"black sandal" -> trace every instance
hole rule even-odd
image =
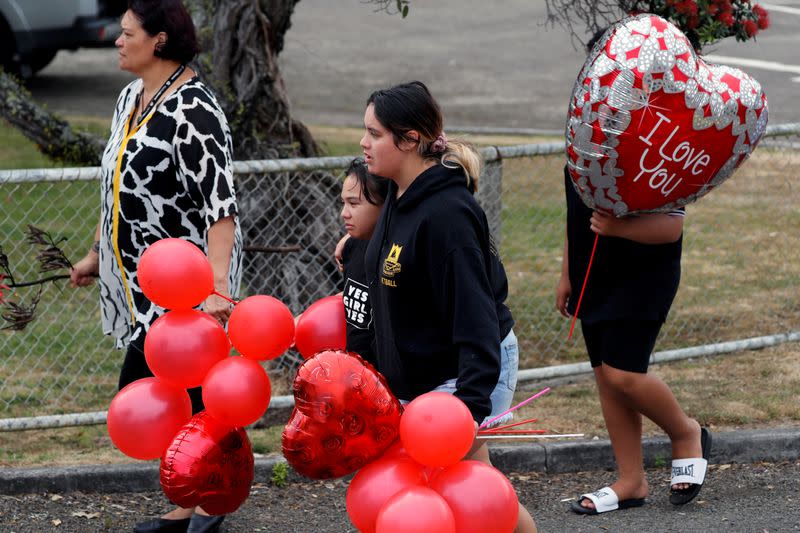
[[[643,506],[645,502],[645,498],[634,498],[623,500],[619,500],[618,495],[608,486],[591,493],[582,494],[577,501],[571,503],[571,510],[578,514],[591,515],[595,515],[611,511]],[[589,500],[594,504],[594,508],[589,508],[580,504],[584,500]]]
[[[701,436],[702,458],[697,458],[677,459],[672,461],[672,471],[671,486],[682,483],[690,483],[688,488],[679,490],[671,489],[669,500],[673,505],[683,505],[693,500],[699,493],[704,482],[711,450],[712,438],[710,433],[707,428],[701,428]]]

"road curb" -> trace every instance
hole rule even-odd
[[[5,468],[0,471],[0,494],[83,492],[140,492],[159,489],[159,462],[152,461],[147,463],[30,468]],[[609,440],[590,440],[590,441],[496,445],[490,447],[493,464],[503,472],[528,472],[559,473],[613,469],[614,463]],[[800,428],[764,429],[719,433],[713,433],[711,464],[791,461],[800,459]],[[670,455],[669,440],[664,437],[644,439],[643,448],[646,467],[667,466]],[[256,482],[266,482],[271,478],[273,465],[284,460],[280,455],[255,458]],[[289,480],[302,481],[301,477],[293,473]]]

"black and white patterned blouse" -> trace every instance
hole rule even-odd
[[[193,78],[165,97],[137,128],[130,120],[142,82],[137,80],[128,85],[119,96],[112,121],[111,135],[102,158],[102,190],[100,261],[100,293],[103,332],[117,337],[119,346],[125,346],[137,325],[146,330],[165,310],[151,303],[142,293],[136,275],[139,258],[147,247],[160,239],[170,237],[182,238],[195,244],[207,253],[207,232],[211,225],[224,217],[236,215],[237,207],[232,171],[232,141],[226,118],[212,93],[197,78]],[[238,217],[235,217],[235,239],[229,271],[229,292],[237,298],[241,276],[242,237]],[[136,328],[137,337],[143,329]]]

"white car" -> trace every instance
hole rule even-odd
[[[119,19],[127,8],[127,0],[0,0],[0,64],[7,71],[26,79],[49,64],[59,50],[86,47],[112,46],[120,32]]]

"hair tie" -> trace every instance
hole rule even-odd
[[[445,151],[447,147],[447,138],[444,132],[440,133],[432,144],[430,149],[432,153],[440,153]]]

